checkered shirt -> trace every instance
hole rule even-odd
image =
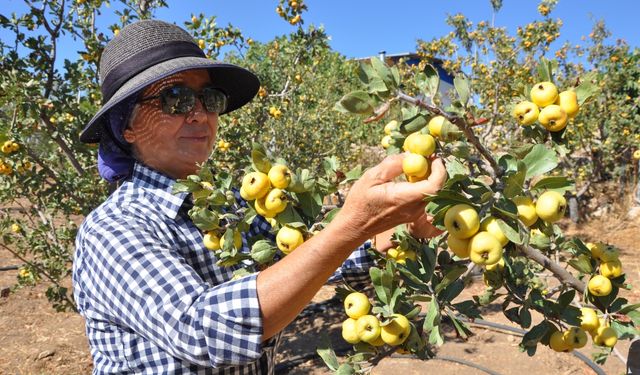
[[[179,374],[269,374],[274,372],[274,359],[280,335],[263,342],[262,337],[263,329],[256,284],[257,272],[232,281],[234,267],[218,267],[213,253],[204,247],[202,233],[188,217],[186,207],[190,199],[188,193],[172,194],[174,180],[141,164],[135,164],[133,175],[101,205],[88,215],[78,232],[73,269],[73,290],[79,311],[86,321],[86,330],[94,362],[94,373]],[[366,253],[368,243],[355,250],[329,281],[343,279],[358,288],[366,281],[371,260]],[[247,238],[259,234],[273,239],[268,221],[258,216],[243,240],[243,251],[249,251]],[[247,205],[238,195],[238,203]]]

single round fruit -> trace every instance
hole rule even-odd
[[[580,316],[581,324],[581,328],[587,331],[593,331],[597,330],[600,325],[598,317],[596,311],[588,307],[580,308],[581,312],[581,318]]]
[[[469,242],[469,257],[472,262],[481,265],[489,265],[497,263],[502,257],[503,253],[503,249],[498,240],[491,234],[485,231],[481,231],[474,235]]]
[[[430,135],[416,132],[411,134],[405,139],[403,147],[405,151],[420,155],[427,157],[431,156],[435,151],[436,146],[434,138]]]
[[[558,105],[552,104],[542,109],[538,117],[538,120],[543,127],[552,132],[557,132],[565,128],[568,122],[568,117],[565,111]]]
[[[539,107],[545,107],[554,103],[557,99],[558,95],[558,91],[556,86],[551,82],[546,81],[537,83],[533,86],[530,92],[531,101]]]
[[[386,124],[384,128],[384,132],[386,135],[390,135],[393,131],[397,131],[399,128],[399,122],[396,120],[391,120],[390,122]]]
[[[619,259],[615,259],[607,262],[602,262],[600,265],[600,269],[599,271],[601,275],[606,277],[610,279],[618,277],[622,274],[622,265]]]
[[[360,340],[369,343],[374,342],[380,335],[381,329],[379,320],[375,316],[371,315],[365,315],[358,318],[356,322],[356,327]]]
[[[586,246],[591,252],[592,258],[599,260],[606,246],[605,244],[599,242],[597,243],[587,243]]]
[[[270,186],[269,178],[266,174],[259,172],[251,172],[246,175],[243,179],[241,187],[241,196],[242,194],[242,189],[244,189],[244,193],[246,197],[242,197],[247,200],[251,200],[258,199],[263,197],[269,192]]]
[[[581,348],[585,346],[588,340],[586,332],[582,328],[576,327],[571,327],[570,329],[564,332],[564,340],[572,349],[576,349]]]
[[[360,317],[368,314],[371,307],[368,297],[364,294],[359,292],[352,292],[345,298],[344,303],[345,312],[350,318],[357,319]]]
[[[405,155],[402,163],[403,171],[407,176],[412,177],[420,178],[426,176],[429,172],[429,164],[427,160],[424,156],[412,153],[410,153]]]
[[[381,327],[381,331],[380,336],[385,343],[389,345],[394,346],[401,345],[408,338],[411,331],[411,326],[409,320],[404,316],[400,314],[393,314],[393,320],[386,325]]]
[[[527,101],[524,101],[517,104],[514,109],[513,114],[514,117],[519,124],[523,126],[528,126],[536,122],[538,118],[539,112],[538,106],[531,102]]]
[[[517,207],[518,213],[518,217],[526,227],[530,227],[537,221],[538,217],[535,206],[536,207],[531,198],[524,196],[517,196],[512,199],[514,203]]]
[[[464,259],[469,257],[469,239],[460,239],[453,236],[449,235],[447,239],[447,243],[449,248],[454,254],[460,258]]]
[[[276,214],[280,213],[286,209],[288,200],[286,195],[284,191],[278,188],[274,188],[266,195],[265,199],[264,206],[268,211]]]
[[[204,236],[203,241],[205,248],[209,249],[210,250],[219,250],[221,247],[220,238],[214,233],[216,232],[207,232]]]
[[[351,344],[356,344],[360,342],[360,339],[357,333],[356,320],[352,318],[348,318],[343,322],[342,327],[342,336],[345,341]]]
[[[291,172],[287,166],[279,164],[276,164],[269,169],[268,176],[270,182],[273,187],[281,189],[286,189],[289,185],[291,181]]]
[[[579,110],[579,107],[577,99],[577,95],[575,91],[570,90],[564,91],[559,94],[556,103],[558,105],[563,109],[569,118],[574,118],[577,114]]]
[[[296,229],[287,226],[283,226],[278,232],[276,236],[276,240],[277,246],[283,253],[288,254],[295,250],[299,246],[304,242],[304,238],[302,232]]]
[[[434,137],[436,137],[440,138],[442,135],[442,128],[445,124],[450,122],[447,120],[442,116],[438,115],[430,119],[429,123],[428,124],[429,133]]]
[[[498,220],[494,217],[491,216],[486,218],[481,222],[481,226],[480,230],[489,232],[491,234],[499,241],[502,247],[503,247],[509,243],[509,239],[505,235],[499,225]]]
[[[390,146],[391,140],[392,139],[390,135],[385,135],[381,140],[381,146],[386,149]]]
[[[640,150],[635,150],[633,154],[633,158],[636,160],[640,160]]]
[[[254,203],[254,207],[257,213],[263,217],[266,218],[272,218],[276,216],[277,214],[276,212],[268,210],[265,205],[265,197],[258,199],[256,199]]]
[[[568,352],[572,350],[571,346],[565,340],[563,332],[556,331],[550,336],[549,343],[550,348],[557,352]]]
[[[466,239],[471,237],[479,230],[480,226],[479,217],[477,211],[469,205],[465,204],[457,204],[447,210],[444,220],[444,224],[450,236],[453,236],[459,239]]]
[[[591,294],[597,296],[606,296],[610,294],[612,290],[612,284],[610,280],[604,276],[600,275],[595,275],[589,280],[588,285],[588,289]]]
[[[602,326],[597,329],[596,334],[594,338],[594,343],[601,346],[614,347],[617,342],[618,338],[617,333],[614,329],[608,326]]]
[[[541,219],[549,223],[555,223],[564,217],[567,204],[564,196],[557,192],[553,191],[545,191],[538,199],[536,203],[536,213]]]

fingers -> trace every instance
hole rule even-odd
[[[418,186],[424,194],[434,194],[438,192],[442,187],[446,181],[447,177],[447,172],[442,159],[438,158],[431,161],[431,172],[427,180],[420,181],[415,183]]]
[[[378,184],[387,182],[391,181],[396,177],[403,173],[402,170],[402,162],[404,158],[404,154],[396,154],[387,156],[382,162],[368,170],[364,175],[372,180],[374,184]]]

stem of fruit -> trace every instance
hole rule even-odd
[[[525,254],[529,258],[541,265],[546,269],[553,273],[561,282],[569,285],[582,294],[584,294],[586,287],[585,283],[577,279],[569,272],[563,268],[557,263],[553,261],[540,252],[528,246],[518,246],[521,252]]]
[[[427,110],[433,114],[440,115],[447,119],[450,122],[456,125],[464,134],[467,139],[488,162],[491,166],[494,172],[492,177],[497,179],[501,177],[502,171],[497,162],[490,153],[481,143],[474,133],[472,129],[463,117],[454,116],[444,111],[437,107],[419,99],[408,95],[400,91],[399,90],[397,98]]]

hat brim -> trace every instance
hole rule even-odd
[[[256,75],[244,68],[231,64],[223,63],[200,57],[181,57],[162,62],[143,71],[130,79],[117,90],[109,100],[105,103],[84,128],[80,135],[81,142],[88,143],[96,143],[100,141],[104,123],[107,112],[129,97],[138,93],[143,89],[155,82],[179,72],[195,69],[209,69],[214,87],[222,89],[228,96],[228,105],[226,111],[222,114],[230,112],[241,107],[252,99],[259,90],[260,82]]]

